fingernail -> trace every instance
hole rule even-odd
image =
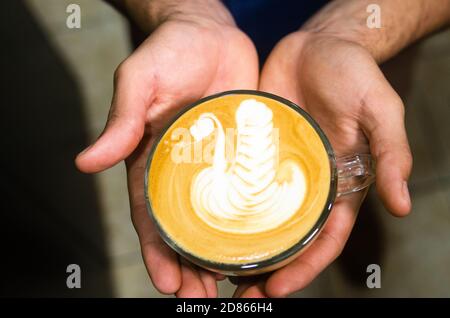
[[[402,189],[404,201],[408,203],[408,205],[411,205],[411,200],[409,191],[407,182],[405,181],[403,181]]]

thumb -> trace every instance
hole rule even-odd
[[[141,139],[144,133],[145,123],[145,115],[147,107],[153,94],[149,89],[150,85],[137,76],[137,74],[126,62],[121,64],[115,72],[114,89],[114,95],[106,126],[97,141],[78,154],[74,162],[80,171],[87,173],[95,173],[111,167],[129,156],[137,146]]]
[[[405,216],[411,211],[411,201],[407,183],[412,167],[412,157],[407,138],[404,122],[404,106],[397,94],[394,91],[395,96],[385,100],[379,107],[375,107],[374,113],[364,118],[363,127],[369,140],[371,152],[374,156],[376,160],[376,183],[377,191],[385,207],[395,216]],[[378,95],[378,101],[383,102],[383,99]]]

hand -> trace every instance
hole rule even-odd
[[[235,25],[231,17],[225,12],[219,13],[220,19],[214,17],[213,10],[222,10],[221,4],[204,11],[212,14],[199,16],[191,12],[185,15],[178,8],[176,14],[164,16],[164,21],[142,44],[138,49],[119,66],[115,74],[115,83],[113,100],[105,129],[97,141],[77,156],[76,163],[79,169],[88,173],[92,173],[104,170],[126,158],[128,184],[132,221],[139,237],[143,258],[149,274],[156,288],[161,292],[167,294],[175,293],[180,297],[213,297],[217,295],[216,279],[218,275],[199,269],[185,261],[179,261],[176,254],[162,241],[148,215],[144,198],[144,176],[146,159],[153,140],[171,117],[184,106],[206,95],[230,89],[253,89],[257,88],[258,72],[258,64],[256,52],[252,43]]]
[[[299,31],[288,36],[277,45],[269,57],[262,71],[260,82],[260,89],[282,96],[302,106],[320,125],[328,137],[337,155],[371,152],[377,162],[376,182],[378,192],[386,208],[397,216],[404,216],[410,211],[411,205],[407,185],[412,163],[412,159],[404,126],[404,107],[401,100],[386,80],[370,53],[361,46],[348,40],[343,40],[335,36],[316,33],[311,34]],[[244,297],[285,296],[305,287],[340,254],[355,222],[365,191],[338,198],[332,210],[328,222],[315,242],[299,257],[291,263],[275,272],[263,281],[238,285],[235,295]]]

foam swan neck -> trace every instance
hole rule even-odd
[[[191,202],[196,213],[205,222],[220,231],[238,233],[256,233],[270,230],[285,222],[297,212],[301,205],[306,191],[306,185],[304,175],[299,165],[292,161],[285,161],[278,164],[278,148],[275,142],[275,130],[273,124],[273,113],[265,104],[252,99],[248,99],[241,102],[236,112],[235,117],[237,132],[237,145],[235,159],[231,168],[226,171],[227,165],[225,155],[225,136],[222,125],[215,115],[211,113],[203,113],[196,122],[197,128],[191,130],[196,140],[205,135],[215,125],[217,129],[217,138],[215,143],[213,164],[198,173],[191,184]],[[277,180],[277,175],[289,176]]]
[[[196,122],[190,129],[190,131],[196,141],[200,141],[204,138],[208,136],[213,132],[215,123],[217,133],[216,142],[214,148],[213,167],[216,172],[225,171],[227,167],[227,164],[225,156],[225,135],[223,127],[221,123],[214,114],[210,113],[201,114]]]

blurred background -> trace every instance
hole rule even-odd
[[[1,199],[2,227],[0,234],[0,296],[163,297],[152,287],[141,258],[138,240],[130,220],[124,165],[120,164],[105,172],[90,176],[79,173],[72,162],[76,154],[97,137],[103,128],[111,100],[113,71],[131,51],[128,24],[122,16],[102,1],[80,0],[74,2],[81,6],[81,29],[66,28],[66,6],[75,1],[57,0],[2,1],[0,14],[1,52],[1,124],[2,166]],[[384,73],[405,101],[407,128],[415,161],[410,187],[413,200],[413,213],[405,219],[394,218],[384,210],[372,189],[362,209],[356,226],[343,254],[306,289],[293,296],[332,297],[450,297],[450,30],[444,30],[411,47],[383,66]],[[366,284],[366,267],[372,263],[381,265],[381,289],[367,289]],[[66,266],[73,263],[81,266],[81,289],[66,288]],[[233,285],[225,281],[220,283],[220,297],[232,296]]]

